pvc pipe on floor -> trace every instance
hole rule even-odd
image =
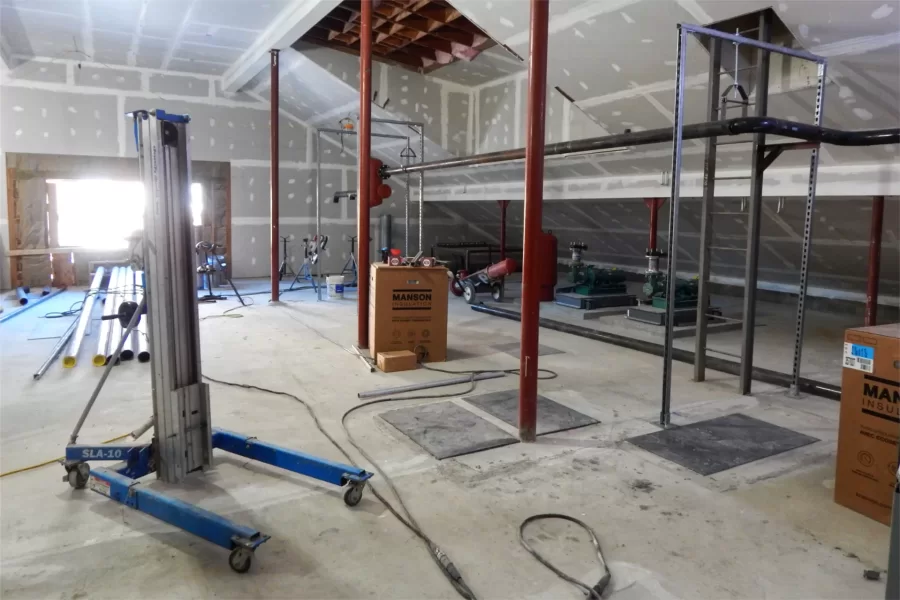
[[[73,368],[77,363],[77,357],[87,331],[91,324],[94,305],[99,292],[105,270],[102,266],[97,268],[88,292],[83,302],[81,312],[78,319],[78,323],[70,343],[62,359],[62,364],[64,368]]]
[[[54,297],[58,294],[66,290],[67,288],[63,287],[56,290],[49,295],[38,298],[36,300],[32,301],[26,306],[17,310],[4,314],[0,319],[0,323],[5,322],[33,308],[39,304]]]
[[[358,399],[368,399],[394,395],[408,392],[460,384],[483,380],[500,378],[505,376],[505,373],[498,371],[471,375],[466,375],[438,381],[427,382],[391,388],[380,389],[358,393]]]

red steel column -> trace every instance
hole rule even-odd
[[[657,250],[658,211],[664,200],[663,198],[652,198],[648,199],[645,199],[645,205],[649,208],[650,212],[649,240],[649,244],[648,248],[651,250]]]
[[[538,360],[540,271],[539,266],[540,238],[542,234],[542,219],[547,55],[549,0],[531,0],[530,36],[525,171],[522,305],[519,412],[519,433],[521,442],[533,442],[536,438],[536,411]]]
[[[271,257],[270,261],[271,293],[271,301],[276,303],[279,299],[279,189],[279,50],[274,49],[270,51],[270,176]]]
[[[884,196],[877,196],[873,198],[868,264],[866,303],[864,322],[865,326],[876,326],[877,316],[878,293],[880,274],[880,259],[882,238],[884,207]]]
[[[502,262],[506,257],[506,246],[507,224],[507,211],[510,200],[499,200],[498,202],[501,211],[500,232],[500,251],[499,258]]]
[[[370,256],[370,177],[371,132],[372,40],[372,0],[361,0],[360,63],[360,103],[358,129],[358,183],[357,187],[358,205],[358,213],[357,218],[359,250],[358,269],[358,348],[368,348],[369,286]]]

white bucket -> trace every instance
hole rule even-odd
[[[337,275],[335,276],[329,276],[326,278],[327,290],[327,297],[330,299],[343,299],[344,295],[344,275]]]

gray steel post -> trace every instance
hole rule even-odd
[[[418,234],[419,236],[418,251],[423,252],[423,222],[424,182],[424,172],[420,171],[419,174],[419,211]],[[419,160],[420,164],[424,164],[425,150],[424,125],[419,125],[420,149]]]
[[[800,284],[799,285],[791,387],[789,392],[795,397],[799,395],[799,384],[802,356],[802,348],[805,318],[805,302],[808,284],[814,210],[819,159],[819,148],[817,147],[811,151],[810,168],[804,226],[804,232],[801,261]],[[817,93],[815,109],[815,121],[817,126],[821,126],[823,122],[823,107],[826,76],[826,64],[824,59],[818,65],[818,76]]]
[[[698,302],[696,324],[694,374],[694,381],[704,381],[706,364],[707,316],[709,308],[710,245],[713,228],[712,210],[714,205],[717,147],[717,137],[711,137],[706,140],[701,218],[699,261]],[[707,116],[710,121],[716,120],[719,114],[722,43],[720,39],[713,37],[710,51]]]
[[[759,133],[754,135],[748,215],[748,231],[745,261],[745,289],[743,303],[741,366],[739,381],[740,394],[747,395],[751,393],[753,361],[759,250],[760,240],[762,194],[766,155],[766,134]],[[758,118],[767,116],[770,57],[770,52],[763,48],[757,48],[755,107],[755,114]],[[772,13],[767,10],[760,15],[758,36],[760,42],[769,43],[771,39]]]
[[[405,173],[405,233],[404,256],[410,256],[409,245],[410,215],[410,177],[409,173]],[[408,166],[409,162],[409,156],[403,159],[404,166]],[[409,138],[407,138],[407,147],[409,147]]]
[[[317,130],[316,135],[316,178],[315,182],[316,188],[315,192],[316,212],[316,240],[318,241],[320,233],[321,221],[320,209],[321,199],[321,140],[322,130]],[[317,276],[320,284],[322,280],[321,266],[322,259],[317,262]],[[322,300],[321,291],[321,285],[316,285],[317,302]],[[306,253],[304,248],[304,254]]]
[[[674,317],[678,223],[680,202],[680,180],[682,168],[683,122],[683,111],[687,31],[679,23],[678,28],[675,98],[674,103],[673,147],[672,164],[670,212],[667,258],[667,298],[663,366],[663,378],[660,426],[668,427],[670,423],[671,401],[671,379]]]

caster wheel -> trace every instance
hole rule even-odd
[[[73,489],[83,489],[86,485],[90,475],[90,467],[88,463],[79,463],[71,468],[68,472],[67,477],[68,482]]]
[[[496,283],[491,285],[491,295],[493,299],[498,302],[502,301],[503,295],[503,291],[502,284]]]
[[[463,291],[463,296],[466,302],[470,305],[475,304],[476,298],[476,290],[474,284],[467,281],[462,283]]]
[[[358,505],[362,498],[363,494],[364,485],[350,484],[350,485],[344,494],[344,501],[346,505],[352,507]]]
[[[229,565],[234,572],[241,573],[245,573],[251,568],[253,554],[253,550],[242,546],[238,546],[232,550],[229,556]]]

